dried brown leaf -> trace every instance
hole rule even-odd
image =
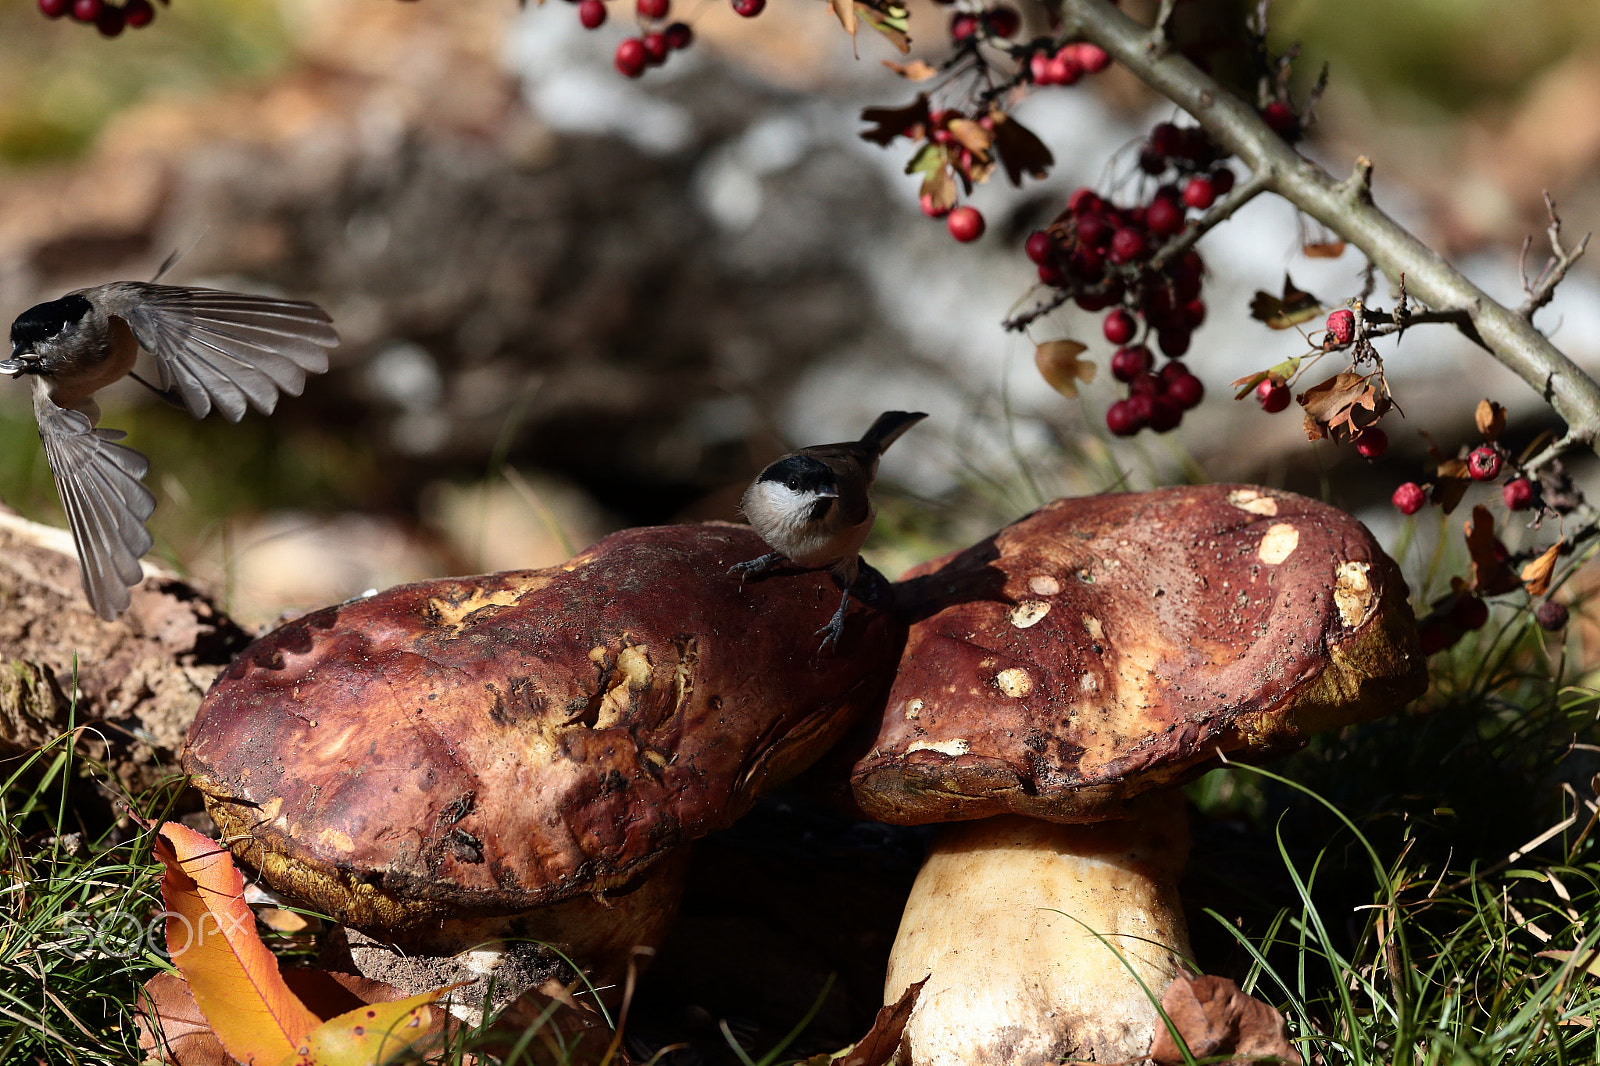
[[[1316,317],[1323,309],[1316,297],[1295,287],[1290,277],[1286,273],[1282,297],[1276,297],[1264,291],[1257,290],[1250,304],[1251,316],[1274,329],[1287,329]]]
[[[990,113],[993,124],[993,138],[994,150],[1013,185],[1020,186],[1024,176],[1041,179],[1047,176],[1049,169],[1054,163],[1054,157],[1047,145],[1026,127],[1012,119],[1006,112],[996,109]]]
[[[920,93],[913,103],[900,108],[870,107],[862,110],[861,121],[874,124],[873,128],[860,132],[862,138],[886,147],[896,138],[902,135],[920,137],[919,127],[926,129],[929,117],[928,96]]]
[[[135,1015],[139,1047],[147,1059],[182,1066],[234,1066],[235,1060],[228,1054],[197,1006],[187,983],[177,974],[162,973],[150,978],[138,995]]]
[[[1529,594],[1535,596],[1542,596],[1548,591],[1556,561],[1560,553],[1561,543],[1558,542],[1547,549],[1538,557],[1524,566],[1520,573],[1520,577]]]
[[[987,154],[993,142],[991,134],[976,121],[964,118],[952,118],[947,122],[946,127],[951,135],[959,144],[975,154]]]
[[[1506,563],[1505,550],[1496,537],[1492,515],[1486,507],[1477,504],[1473,509],[1470,520],[1464,524],[1465,537],[1471,560],[1471,578],[1468,588],[1482,595],[1497,595],[1516,590],[1521,583]]]
[[[1302,1066],[1303,1060],[1289,1040],[1284,1016],[1270,1005],[1243,993],[1231,979],[1205,975],[1191,978],[1180,974],[1163,995],[1161,1007],[1193,1058],[1200,1059],[1233,1055],[1232,1062],[1279,1063]],[[1168,1027],[1161,1027],[1152,1042],[1148,1057],[1157,1066],[1179,1066],[1187,1060]]]
[[[957,198],[956,184],[949,167],[945,166],[930,171],[926,174],[920,190],[920,196],[926,199],[927,208],[939,214],[949,211],[955,205]]]
[[[1078,358],[1086,349],[1086,345],[1072,340],[1058,339],[1037,345],[1035,358],[1036,366],[1044,380],[1056,391],[1069,398],[1078,396],[1078,382],[1092,382],[1096,372],[1095,364]]]
[[[895,1003],[880,1008],[867,1034],[847,1053],[838,1062],[838,1066],[885,1066],[895,1054],[901,1042],[904,1030],[928,977],[908,987]]]
[[[922,81],[936,76],[938,72],[936,68],[922,60],[918,59],[904,64],[897,63],[889,60],[882,60],[883,65],[910,81]]]
[[[1435,481],[1430,496],[1432,502],[1440,508],[1443,514],[1450,515],[1460,503],[1472,482],[1469,478],[1462,476],[1447,476],[1442,474]],[[1464,471],[1465,464],[1461,464]]]
[[[1353,441],[1388,411],[1391,405],[1389,399],[1373,382],[1373,377],[1346,372],[1315,385],[1296,398],[1305,411],[1304,424],[1309,441],[1329,436],[1342,443]]]
[[[853,39],[857,35],[858,23],[854,0],[829,0],[830,5],[845,30]]]
[[[1346,242],[1335,240],[1323,242],[1309,242],[1303,245],[1302,252],[1309,258],[1340,258],[1346,249]]]
[[[1486,441],[1493,442],[1499,437],[1506,423],[1506,411],[1504,407],[1487,398],[1479,402],[1475,412],[1475,422],[1478,430]]]

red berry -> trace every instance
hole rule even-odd
[[[1076,62],[1069,56],[1059,53],[1050,58],[1047,69],[1048,84],[1061,85],[1072,85],[1080,79],[1082,71]]]
[[[648,62],[648,56],[643,41],[637,37],[626,37],[618,45],[614,54],[614,64],[617,70],[626,77],[635,78],[641,76]]]
[[[1025,253],[1028,259],[1036,264],[1043,264],[1049,261],[1054,249],[1054,243],[1049,234],[1043,231],[1035,231],[1029,235],[1025,244]]]
[[[1386,432],[1376,426],[1372,426],[1363,431],[1361,435],[1355,442],[1358,453],[1365,459],[1374,460],[1382,456],[1386,451],[1389,443]]]
[[[1210,177],[1214,193],[1218,197],[1227,195],[1233,188],[1237,177],[1232,170],[1226,167],[1219,167],[1211,172]]]
[[[1092,190],[1086,187],[1078,187],[1068,198],[1068,211],[1075,215],[1084,215],[1098,212],[1103,206],[1103,200]]]
[[[1154,412],[1154,395],[1149,391],[1135,391],[1125,401],[1129,406],[1130,412],[1140,427],[1149,424]]]
[[[1038,276],[1041,283],[1054,287],[1061,287],[1065,284],[1066,278],[1056,267],[1050,264],[1038,264]]]
[[[663,34],[669,47],[674,50],[682,50],[688,47],[693,41],[693,31],[688,24],[681,22],[674,22],[666,27]]]
[[[1110,55],[1100,46],[1087,42],[1078,42],[1066,47],[1084,72],[1092,74],[1104,71],[1111,63]]]
[[[94,21],[97,30],[104,36],[110,38],[120,35],[126,26],[126,18],[123,8],[109,4],[102,4],[101,9]]]
[[[1176,428],[1181,422],[1184,408],[1170,396],[1157,396],[1152,398],[1152,411],[1149,422],[1150,428],[1157,433],[1164,433]]]
[[[1179,309],[1182,324],[1192,331],[1199,328],[1205,321],[1207,309],[1205,303],[1197,298],[1192,298],[1185,301]]]
[[[1180,363],[1173,362],[1163,368],[1162,376],[1166,383],[1167,397],[1177,403],[1185,410],[1192,409],[1202,402],[1204,395],[1203,384],[1198,377],[1184,369]],[[1176,366],[1179,371],[1171,375],[1167,373]]]
[[[1032,53],[1028,61],[1028,72],[1034,83],[1041,86],[1055,84],[1051,79],[1050,68],[1051,56],[1042,51]]]
[[[1156,154],[1165,157],[1170,157],[1179,153],[1183,137],[1180,130],[1171,122],[1162,122],[1153,127],[1147,143],[1150,150]]]
[[[650,65],[662,65],[671,51],[663,33],[653,32],[645,35],[642,40]]]
[[[1527,477],[1517,477],[1510,480],[1503,486],[1502,491],[1504,502],[1509,511],[1518,511],[1526,509],[1532,504],[1534,493],[1533,485]]]
[[[1292,108],[1285,101],[1273,100],[1265,107],[1261,114],[1265,123],[1286,140],[1296,140],[1300,132],[1300,123]]]
[[[1076,236],[1081,243],[1091,247],[1103,249],[1109,245],[1115,231],[1107,220],[1097,215],[1088,215],[1079,220],[1076,227]]]
[[[1182,199],[1186,206],[1199,210],[1208,209],[1215,201],[1217,193],[1213,182],[1205,176],[1194,176],[1185,184],[1182,195]]]
[[[1448,619],[1463,630],[1476,630],[1482,628],[1489,618],[1489,610],[1486,602],[1477,596],[1464,594],[1457,598],[1451,608]]]
[[[1192,334],[1188,329],[1166,328],[1158,331],[1158,346],[1164,354],[1171,358],[1179,358],[1186,354],[1191,344]]]
[[[1256,387],[1255,392],[1256,399],[1263,410],[1268,413],[1277,413],[1287,408],[1290,400],[1289,390],[1284,384],[1271,378],[1262,380]]]
[[[123,6],[124,17],[127,25],[131,28],[137,29],[149,25],[155,17],[155,9],[149,0],[126,0]]]
[[[1092,281],[1100,278],[1104,271],[1104,257],[1101,252],[1094,248],[1080,245],[1071,252],[1069,263],[1070,270],[1075,276]]]
[[[1159,175],[1165,172],[1169,165],[1167,157],[1147,146],[1141,149],[1138,158],[1138,165],[1141,171],[1152,176]]]
[[[1152,234],[1159,237],[1167,237],[1175,234],[1183,228],[1184,220],[1184,213],[1175,200],[1159,195],[1146,207],[1145,222]]]
[[[919,198],[919,205],[923,214],[930,218],[943,218],[951,212],[951,206],[938,204],[929,194],[922,194]]]
[[[976,209],[970,206],[961,206],[951,211],[947,218],[947,227],[952,237],[963,243],[969,243],[978,240],[985,233],[986,225],[983,215]]]
[[[1116,230],[1112,235],[1110,245],[1110,257],[1114,263],[1127,263],[1143,257],[1148,249],[1142,232],[1130,227],[1124,227]]]
[[[761,14],[766,5],[766,0],[733,0],[732,6],[736,14],[746,18],[753,18]]]
[[[1418,631],[1420,650],[1424,656],[1429,656],[1448,649],[1460,639],[1460,632],[1447,627],[1437,620],[1429,620],[1419,624]]]
[[[1403,515],[1412,515],[1419,511],[1425,503],[1427,498],[1425,490],[1415,482],[1406,482],[1397,487],[1390,500],[1393,504]]]
[[[578,16],[581,24],[588,29],[595,29],[604,24],[607,18],[607,9],[603,0],[582,0],[578,5]]]
[[[1113,402],[1108,408],[1106,414],[1107,429],[1115,436],[1130,436],[1138,432],[1144,423],[1136,417],[1128,399]]]
[[[1105,318],[1103,324],[1103,332],[1107,340],[1114,344],[1122,345],[1128,343],[1132,338],[1136,330],[1136,323],[1132,316],[1124,309],[1119,308],[1110,312]]]
[[[978,19],[972,14],[961,12],[952,16],[950,27],[950,34],[952,41],[959,44],[974,38],[978,32],[979,24]]]
[[[71,5],[70,0],[38,0],[38,8],[45,17],[52,19],[63,17],[68,11]]]
[[[72,0],[70,11],[72,19],[80,22],[89,23],[96,21],[102,10],[102,0]]]
[[[1118,381],[1131,382],[1150,369],[1153,364],[1153,356],[1148,347],[1141,345],[1119,347],[1114,353],[1110,361],[1110,372]],[[1126,313],[1118,311],[1112,314]]]
[[[1325,329],[1324,347],[1342,346],[1350,343],[1354,337],[1355,321],[1353,312],[1348,309],[1340,309],[1331,313],[1326,320]]]
[[[657,20],[666,18],[670,9],[670,0],[636,0],[636,12],[640,18]]]
[[[1535,617],[1538,624],[1547,631],[1556,631],[1565,627],[1569,618],[1569,610],[1564,604],[1551,600],[1546,600],[1535,610]]]
[[[986,12],[985,19],[990,33],[997,37],[1004,38],[1011,38],[1020,28],[1020,17],[1016,9],[1002,4]]]
[[[1166,386],[1163,380],[1159,375],[1147,370],[1137,374],[1128,382],[1130,395],[1136,395],[1141,394],[1152,397],[1164,394]]]
[[[1486,481],[1494,479],[1500,472],[1502,460],[1500,455],[1493,447],[1485,445],[1472,450],[1467,459],[1468,474],[1473,480]]]

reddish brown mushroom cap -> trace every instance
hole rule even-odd
[[[1098,820],[1137,793],[1185,778],[1226,754],[1254,758],[1298,747],[1313,732],[1380,715],[1419,695],[1427,680],[1402,577],[1360,522],[1339,510],[1293,494],[1243,486],[1208,486],[1058,500],[970,549],[914,569],[899,588],[904,601],[931,605],[913,625],[880,728],[851,775],[855,800],[870,817],[913,825],[1014,813],[1064,822]]]
[[[814,631],[827,620],[839,594],[825,574],[781,572],[743,585],[727,569],[766,550],[744,526],[711,525],[631,530],[611,536],[561,567],[407,585],[306,616],[258,641],[217,681],[192,726],[184,761],[234,851],[276,885],[357,926],[391,930],[442,912],[510,913],[622,885],[675,846],[731,823],[767,785],[802,770],[863,709],[878,705],[904,634],[898,623],[875,611],[853,615],[837,652],[820,655]]]

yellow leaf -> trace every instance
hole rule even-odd
[[[1538,557],[1524,566],[1520,573],[1520,577],[1530,595],[1541,596],[1548,591],[1554,568],[1561,546],[1559,542],[1551,546]]]
[[[278,961],[257,935],[253,915],[243,899],[242,878],[222,845],[175,822],[161,825],[153,849],[166,868],[160,887],[167,912],[167,947],[172,960],[188,984],[196,1004],[229,1054],[246,1064],[279,1062],[298,1048],[320,1022],[289,989],[279,971]]]
[[[431,1004],[456,986],[448,986],[401,1000],[362,1006],[324,1022],[309,1034],[303,1043],[282,1060],[279,1066],[381,1066],[407,1053],[429,1034],[431,1019]]]
[[[1061,339],[1043,343],[1037,346],[1035,359],[1037,368],[1044,379],[1052,388],[1070,399],[1078,395],[1078,381],[1086,383],[1093,380],[1096,370],[1095,364],[1077,358],[1087,348],[1084,344],[1071,340]]]

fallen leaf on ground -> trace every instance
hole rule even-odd
[[[1223,1062],[1263,1064],[1274,1061],[1294,1066],[1302,1066],[1303,1060],[1289,1041],[1284,1016],[1270,1005],[1243,993],[1231,979],[1205,975],[1191,978],[1180,974],[1164,993],[1160,1006],[1195,1060],[1232,1056]],[[1159,1028],[1149,1050],[1150,1061],[1159,1066],[1180,1066],[1186,1059],[1169,1028]]]

